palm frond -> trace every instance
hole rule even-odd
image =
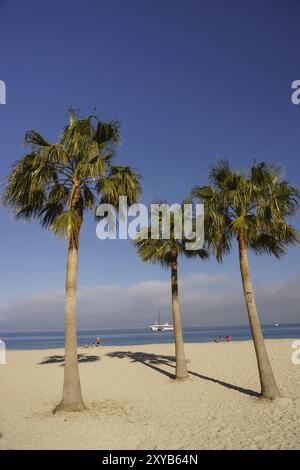
[[[109,203],[113,205],[117,208],[119,207],[119,196],[126,196],[128,204],[131,205],[135,203],[139,200],[142,191],[141,184],[141,176],[133,169],[127,166],[112,166],[110,173],[107,177],[101,179],[97,186],[97,190],[101,197],[101,201],[104,203]]]
[[[78,110],[70,109],[69,114],[69,122],[60,135],[58,142],[50,143],[40,134],[32,129],[25,133],[25,144],[30,147],[30,152],[14,164],[9,174],[2,184],[4,188],[1,203],[11,207],[15,216],[19,218],[28,219],[35,218],[39,220],[43,227],[50,229],[56,235],[65,238],[76,240],[85,210],[93,210],[98,201],[98,192],[102,200],[118,205],[118,199],[121,194],[127,196],[129,204],[137,202],[141,194],[140,177],[137,172],[129,167],[113,167],[111,163],[115,153],[115,147],[120,142],[119,129],[119,123],[115,121],[108,122],[100,121],[95,115],[90,115],[85,118],[80,118]]]
[[[198,257],[203,260],[207,259],[209,255],[207,249],[191,250],[187,249],[186,243],[194,240],[186,239],[184,232],[178,239],[176,226],[175,225],[178,221],[178,214],[182,219],[181,227],[184,228],[184,205],[191,201],[187,199],[182,202],[181,206],[174,207],[174,211],[170,211],[168,220],[170,225],[170,230],[169,237],[165,239],[163,232],[163,216],[160,210],[163,206],[170,207],[165,201],[157,200],[153,203],[157,207],[158,213],[158,227],[151,225],[148,227],[143,229],[133,242],[137,252],[143,262],[158,263],[164,268],[169,267],[172,261],[180,255],[188,257]],[[153,232],[157,233],[157,238],[153,238]]]
[[[77,240],[80,227],[82,221],[80,216],[77,210],[73,208],[69,208],[68,210],[61,213],[55,217],[51,225],[51,231],[60,238],[63,239]]]
[[[244,172],[232,171],[227,160],[221,160],[210,172],[211,186],[196,187],[192,188],[192,196],[204,203],[205,207],[205,237],[208,245],[220,262],[224,255],[230,252],[232,237],[238,238],[239,234],[243,234],[248,246],[257,254],[264,253],[273,254],[278,257],[284,254],[286,245],[300,242],[298,232],[287,223],[287,218],[295,215],[299,207],[300,195],[299,190],[290,185],[284,178],[284,168],[274,166],[264,162],[256,164],[249,170],[249,176]]]

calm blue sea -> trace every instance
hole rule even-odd
[[[78,345],[83,345],[92,344],[98,335],[102,338],[103,345],[134,345],[160,343],[169,343],[173,341],[173,332],[152,332],[147,329],[112,329],[100,330],[78,331]],[[7,349],[18,349],[22,350],[31,349],[63,348],[64,344],[64,332],[51,332],[47,331],[35,332],[10,332],[5,333],[0,331],[0,339],[6,343]],[[222,336],[231,335],[233,341],[251,339],[249,327],[245,326],[229,326],[231,327],[195,328],[188,328],[184,329],[184,336],[185,342],[195,343],[212,341],[217,336]],[[264,325],[263,328],[265,338],[296,338],[300,339],[300,324],[287,324],[276,327],[273,325]]]

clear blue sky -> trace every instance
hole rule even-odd
[[[43,2],[36,0],[0,0],[0,78],[7,84],[7,105],[0,105],[0,179],[8,173],[10,165],[25,152],[22,143],[25,131],[32,128],[54,141],[65,122],[67,109],[71,105],[80,108],[82,114],[90,113],[96,106],[97,114],[104,119],[118,118],[122,123],[122,142],[117,161],[135,166],[144,177],[144,200],[148,202],[158,197],[177,202],[187,195],[193,184],[205,184],[209,167],[220,157],[227,157],[234,167],[244,168],[255,159],[283,164],[287,170],[287,178],[299,186],[300,122],[300,107],[292,104],[290,98],[292,81],[300,78],[299,46],[300,40],[300,5],[299,1],[217,0],[87,0],[81,3],[67,0]],[[9,302],[44,291],[59,289],[64,286],[66,246],[35,224],[26,225],[14,222],[6,209],[1,209],[0,284],[1,311]],[[79,285],[117,284],[134,285],[143,280],[167,280],[169,275],[158,267],[143,265],[137,258],[129,241],[100,242],[96,237],[94,222],[89,218],[81,239]],[[281,283],[299,277],[300,249],[295,247],[281,263],[268,257],[251,260],[253,277],[257,285],[262,282]],[[234,253],[221,267],[212,261],[206,263],[183,261],[181,265],[182,276],[203,271],[211,276],[224,275],[239,283],[237,257]]]

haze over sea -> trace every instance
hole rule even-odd
[[[78,346],[92,345],[98,335],[101,337],[103,345],[107,346],[138,345],[146,344],[169,343],[173,343],[173,332],[151,332],[148,328],[132,329],[100,329],[98,330],[87,330],[78,332]],[[5,342],[7,349],[15,349],[22,350],[64,348],[64,331],[16,332],[0,332],[0,338]],[[251,338],[251,333],[248,326],[224,326],[222,327],[196,327],[184,329],[184,340],[188,343],[196,343],[211,342],[217,336],[223,336],[230,335],[233,341],[247,340]],[[300,338],[300,324],[283,324],[276,327],[275,325],[263,325],[263,331],[266,339],[293,338]]]

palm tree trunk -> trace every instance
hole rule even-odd
[[[65,310],[65,357],[64,376],[63,395],[62,400],[55,411],[63,410],[66,411],[80,411],[86,408],[82,399],[78,362],[77,342],[76,321],[76,295],[77,281],[78,259],[78,243],[70,240],[68,254],[66,276],[66,287]]]
[[[186,360],[185,356],[182,329],[180,309],[178,291],[178,284],[177,261],[177,256],[171,263],[171,274],[172,296],[172,302],[173,320],[174,328],[175,344],[176,366],[176,379],[184,379],[188,377],[188,373]]]
[[[280,392],[277,386],[272,369],[266,348],[263,335],[259,317],[257,310],[250,273],[247,250],[247,244],[243,234],[240,234],[238,238],[239,246],[239,250],[240,268],[244,293],[247,309],[256,355],[259,372],[261,387],[261,393],[263,398],[273,399],[280,396]]]

